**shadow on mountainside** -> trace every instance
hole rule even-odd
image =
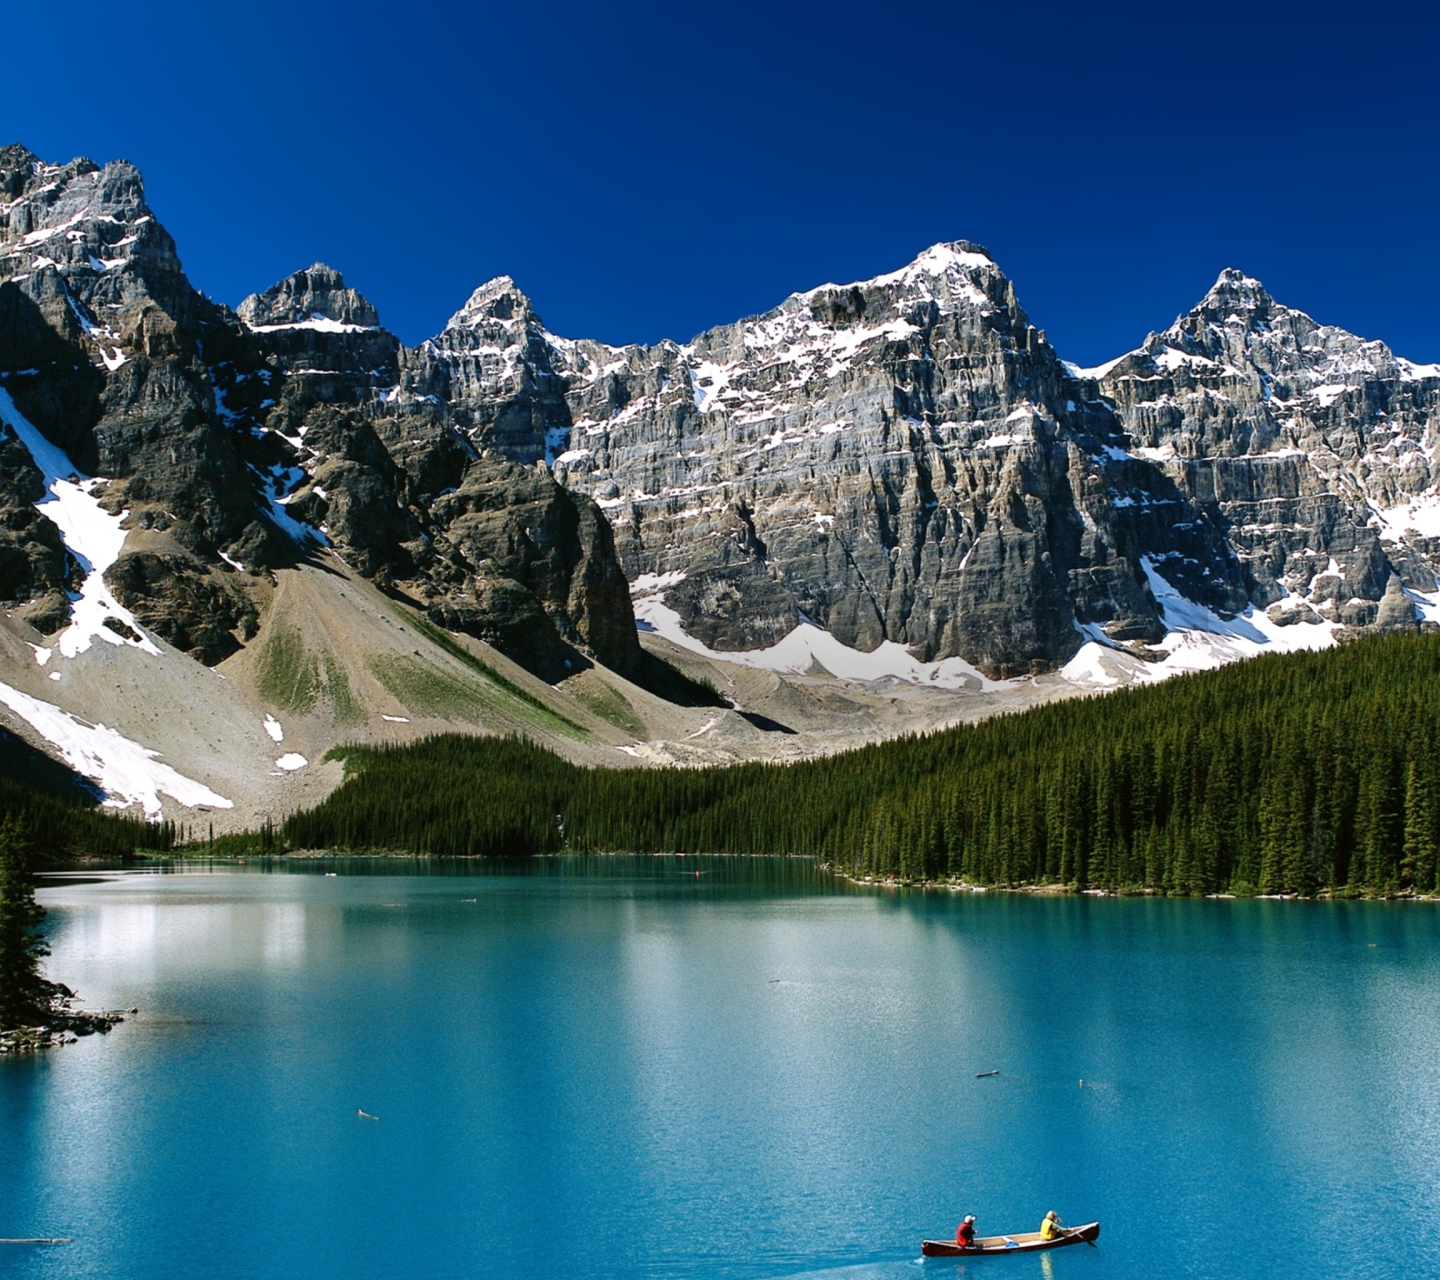
[[[728,707],[729,703],[712,684],[692,678],[649,651],[642,650],[639,659],[624,674],[637,685],[656,696],[681,707]]]
[[[4,729],[0,729],[0,776],[40,793],[71,803],[93,806],[103,799],[104,793],[88,780]]]

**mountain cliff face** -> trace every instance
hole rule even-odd
[[[1401,588],[1433,593],[1440,540],[1440,506],[1433,493],[1435,432],[1440,419],[1440,365],[1421,366],[1394,356],[1383,343],[1361,339],[1275,302],[1257,281],[1228,269],[1197,307],[1136,350],[1094,372],[1099,393],[1116,407],[1137,454],[1155,463],[1179,486],[1215,512],[1245,576],[1249,598],[1284,623],[1336,620],[1356,627],[1411,621],[1414,613]]]
[[[1077,619],[1102,624],[1118,639],[1155,637],[1158,623],[1135,558],[1146,548],[1222,561],[1223,541],[1202,511],[1183,529],[1107,501],[1109,477],[1125,468],[1123,427],[1109,405],[1089,400],[1020,308],[1010,284],[982,251],[964,243],[934,248],[907,269],[866,284],[795,295],[770,314],[701,335],[688,345],[618,348],[551,337],[508,278],[487,284],[417,356],[416,385],[459,406],[467,430],[517,458],[542,454],[564,484],[594,497],[610,518],[628,578],[669,578],[666,603],[678,611],[690,635],[717,650],[755,649],[774,644],[804,617],[865,652],[890,639],[913,647],[924,660],[955,655],[1000,672],[1050,666],[1075,651]],[[1238,573],[1199,585],[1220,607],[1244,598]]]
[[[14,145],[0,155],[0,367],[4,386],[21,412],[67,454],[77,471],[109,478],[94,488],[107,512],[129,511],[129,528],[138,535],[111,567],[116,593],[141,621],[180,646],[211,658],[221,656],[254,613],[245,594],[208,575],[217,547],[260,533],[248,487],[235,481],[245,473],[242,453],[215,414],[213,394],[200,351],[220,312],[186,283],[172,241],[147,208],[138,172],[124,161],[101,168],[81,159],[64,166],[45,165]],[[4,595],[24,605],[24,614],[42,633],[56,630],[70,614],[66,588],[75,588],[86,571],[34,522],[32,505],[44,493],[40,473],[22,449],[0,447]]]
[[[438,620],[496,643],[552,678],[575,667],[583,650],[621,671],[639,658],[633,616],[608,526],[591,502],[560,487],[547,472],[489,456],[450,424],[448,408],[432,398],[397,396],[404,351],[367,302],[332,269],[317,264],[229,311],[191,289],[171,241],[146,205],[138,172],[126,163],[53,166],[12,145],[0,156],[0,385],[110,517],[124,516],[123,550],[101,568],[111,607],[104,639],[142,643],[133,622],[211,665],[254,636],[269,572],[329,545],[365,574],[410,595]],[[12,429],[0,437],[0,594],[44,635],[64,627],[92,567],[35,506],[46,499],[46,476]]]
[[[125,531],[98,571],[37,507],[58,482],[12,428],[0,435],[0,595],[45,635],[62,628],[83,600],[101,600],[111,643],[145,643],[145,629],[212,665],[247,642],[265,615],[271,571],[331,549],[359,572],[554,681],[593,658],[620,672],[641,662],[630,595],[643,617],[673,617],[686,642],[726,654],[768,648],[807,622],[862,654],[896,642],[924,663],[955,657],[1000,677],[1052,669],[1090,642],[1149,658],[1190,609],[1217,620],[1264,609],[1272,625],[1309,624],[1330,633],[1419,625],[1440,566],[1440,505],[1431,488],[1440,373],[1275,303],[1257,282],[1228,270],[1196,309],[1111,364],[1087,371],[1061,361],[986,251],[964,241],[935,246],[888,276],[794,294],[770,312],[675,343],[620,347],[552,335],[508,276],[483,284],[437,336],[409,350],[335,270],[317,263],[229,310],[192,290],[130,164],[51,166],[12,146],[0,153],[0,389],[74,471],[74,487]]]
[[[1228,270],[1197,310],[1128,356],[1092,372],[1063,363],[1021,310],[1012,286],[982,249],[962,241],[933,247],[906,268],[864,283],[800,292],[768,314],[704,333],[688,344],[617,348],[551,336],[508,277],[483,286],[403,374],[415,389],[450,403],[459,429],[516,459],[544,458],[565,485],[593,497],[610,517],[627,577],[659,588],[689,637],[719,652],[771,646],[805,618],[862,652],[896,640],[924,661],[957,656],[1001,676],[1058,665],[1090,637],[1146,656],[1174,623],[1156,595],[1176,595],[1222,618],[1267,605],[1278,624],[1306,620],[1354,629],[1419,623],[1412,592],[1434,591],[1434,544],[1407,525],[1440,528],[1427,503],[1439,371],[1395,359],[1389,351],[1274,304],[1256,283]]]

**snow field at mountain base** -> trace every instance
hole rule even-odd
[[[162,816],[161,793],[191,808],[232,809],[231,801],[159,760],[159,752],[148,749],[102,724],[90,724],[52,704],[27,695],[0,682],[0,701],[55,747],[65,762],[75,771],[95,781],[106,792],[105,806],[123,808],[138,803],[148,819],[157,820]]]
[[[1337,623],[1280,626],[1254,607],[1229,620],[1179,594],[1145,556],[1141,563],[1169,630],[1151,649],[1159,657],[1149,662],[1109,640],[1096,624],[1076,624],[1086,640],[1056,674],[1060,681],[1081,689],[1096,691],[1157,682],[1190,672],[1209,670],[1262,654],[1331,648],[1336,642]],[[664,604],[664,591],[686,578],[683,570],[661,575],[643,574],[630,585],[637,626],[659,635],[683,649],[708,659],[798,676],[815,673],[818,669],[842,681],[866,684],[886,680],[951,691],[997,692],[1017,689],[1042,677],[1019,677],[1004,681],[991,679],[958,656],[923,664],[898,643],[886,641],[869,654],[849,647],[807,619],[774,645],[760,650],[717,652],[688,634],[678,613]],[[1433,600],[1409,593],[1423,616],[1440,615],[1440,592]]]
[[[1252,606],[1242,614],[1228,620],[1186,598],[1165,580],[1149,557],[1142,557],[1142,566],[1168,629],[1164,638],[1150,650],[1164,657],[1148,662],[1109,641],[1094,624],[1077,626],[1082,633],[1091,637],[1059,671],[1061,678],[1095,690],[1158,682],[1185,673],[1213,669],[1262,654],[1333,648],[1340,625],[1330,622],[1281,626]]]

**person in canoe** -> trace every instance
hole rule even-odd
[[[974,1215],[966,1215],[956,1232],[956,1244],[963,1248],[974,1247],[975,1233],[974,1223],[975,1219]]]
[[[1042,1241],[1048,1241],[1058,1239],[1065,1233],[1065,1228],[1056,1213],[1053,1209],[1047,1213],[1040,1226],[1039,1233]]]

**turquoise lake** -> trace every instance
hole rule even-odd
[[[0,1237],[73,1236],[60,1247],[0,1246],[0,1274],[22,1278],[291,1280],[314,1277],[822,1277],[873,1278],[1435,1277],[1440,1274],[1440,905],[1185,901],[870,891],[838,883],[802,861],[592,858],[501,868],[382,861],[114,874],[45,882],[53,954],[47,968],[100,1007],[140,1005],[141,1014],[113,1031],[34,1058],[0,1060]],[[1068,1222],[1102,1220],[1100,1245],[1020,1257],[919,1261],[922,1236],[952,1236],[960,1214],[975,1212],[981,1234],[1034,1229],[1052,1207]]]

